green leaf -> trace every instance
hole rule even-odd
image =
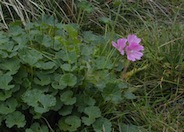
[[[11,24],[8,31],[10,31],[8,33],[12,36],[17,36],[22,34],[23,33],[23,29],[24,28],[20,27],[20,22],[19,24],[17,23],[11,23]]]
[[[68,116],[65,120],[66,123],[70,125],[70,126],[69,130],[72,131],[76,131],[78,127],[82,126],[81,125],[81,121],[79,117],[75,116]]]
[[[25,117],[21,112],[17,111],[16,111],[12,113],[7,115],[5,118],[6,119],[6,123],[7,127],[11,128],[12,127],[15,125],[19,128],[22,127],[24,127],[26,123],[25,118]]]
[[[65,74],[61,76],[59,83],[59,85],[63,85],[66,86],[64,85],[69,86],[73,87],[77,82],[77,77],[74,75],[70,73],[66,74]]]
[[[7,73],[12,75],[16,73],[17,73],[17,72],[20,67],[20,61],[17,59],[9,59],[5,61],[3,61],[0,65],[1,69],[10,71]]]
[[[110,24],[111,23],[111,19],[108,17],[100,17],[99,19],[102,23],[106,24]]]
[[[99,108],[100,107],[94,106],[90,106],[86,108],[85,109],[84,113],[90,117],[88,118],[97,118],[101,116],[101,112]]]
[[[56,58],[62,59],[64,61],[72,64],[77,62],[78,56],[78,54],[74,51],[75,52],[70,52],[62,51],[62,50],[56,53]]]
[[[3,58],[7,58],[8,57],[8,53],[2,50],[0,50],[0,57]]]
[[[41,125],[40,127],[40,124],[36,122],[37,123],[33,123],[30,128],[26,129],[26,132],[49,132],[49,130],[47,126],[45,125]]]
[[[107,132],[111,132],[112,131],[112,127],[111,129],[112,125],[111,122],[107,119],[102,117],[102,118],[97,119],[93,125],[93,127],[95,131],[96,132],[103,132],[103,131]]]
[[[42,25],[43,23],[42,28],[49,26],[50,27],[55,26],[55,25],[57,21],[54,17],[55,16],[45,15],[46,14],[42,15],[40,22]]]
[[[39,107],[35,107],[35,111],[37,111],[39,113],[43,113],[49,111],[51,107],[55,105],[56,104],[56,100],[54,96],[50,95],[47,95],[43,94],[40,96],[39,103]]]
[[[61,90],[67,87],[67,85],[65,84],[60,84],[59,82],[62,76],[60,74],[56,73],[53,75],[53,78],[54,80],[51,85],[54,89],[60,89]]]
[[[4,120],[2,115],[1,117],[0,115],[0,127],[2,124],[3,119]]]
[[[13,85],[9,85],[9,84],[12,80],[13,79],[11,75],[5,74],[4,74],[0,76],[0,89],[7,90],[9,90],[13,88],[15,86]]]
[[[51,85],[54,89],[58,89],[62,90],[68,86],[64,85],[60,85],[57,81],[53,81]]]
[[[20,58],[23,62],[23,63],[27,63],[31,66],[35,66],[33,65],[35,64],[40,60],[43,58],[42,54],[37,51],[38,50],[32,49],[24,48],[18,52],[20,53],[18,54]]]
[[[94,123],[96,119],[94,118],[82,117],[82,121],[85,125],[89,126]]]
[[[113,82],[113,83],[117,81],[115,80],[117,80],[115,75],[114,73],[110,73],[109,70],[98,70],[90,72],[89,72],[86,77],[86,79],[92,83],[97,87],[99,91],[103,91],[103,90],[106,86],[106,84]]]
[[[17,84],[21,84],[22,85],[23,83],[23,87],[24,86],[23,82],[26,80],[27,81],[25,85],[27,86],[31,83],[30,82],[28,78],[28,71],[27,73],[26,69],[22,68],[20,68],[18,72],[14,75],[14,80]]]
[[[54,37],[54,43],[52,47],[55,51],[58,51],[62,49],[61,43],[60,43],[58,39],[57,41],[57,37]]]
[[[4,32],[0,32],[0,41],[1,39],[0,43],[1,47],[3,44],[7,44],[5,43],[9,42],[9,38]],[[1,49],[1,48],[0,47],[0,49]]]
[[[93,10],[92,4],[89,2],[84,0],[82,1],[78,4],[79,8],[87,12],[88,13],[92,12]]]
[[[117,80],[116,83],[117,83],[119,88],[121,89],[125,89],[128,88],[128,84],[127,83],[122,81],[123,80]]]
[[[3,101],[10,97],[11,97],[12,93],[12,91],[10,90],[6,91],[2,90],[0,92],[0,101]]]
[[[82,105],[91,105],[91,106],[95,104],[96,101],[94,101],[96,100],[91,97],[86,95],[80,94],[77,96],[77,103],[79,106]]]
[[[103,91],[104,87],[105,89],[106,83],[104,80],[100,80],[97,82],[95,82],[96,87],[101,91]]]
[[[58,111],[60,110],[63,105],[63,104],[58,96],[57,98],[56,96],[56,105],[51,108],[51,110]]]
[[[107,85],[103,90],[103,93],[102,94],[103,98],[107,101],[112,101],[114,103],[119,103],[122,99],[121,95],[121,91],[119,87],[117,86],[115,85],[117,84],[110,83],[108,84]]]
[[[50,36],[46,35],[44,35],[43,37],[42,46],[43,44],[46,48],[47,46],[47,48],[52,46],[54,42],[51,38]]]
[[[121,61],[115,64],[115,70],[119,72],[123,70],[125,64],[124,63],[126,62],[122,61],[124,62]]]
[[[87,117],[82,117],[82,120],[84,124],[88,126],[94,123],[96,118],[101,117],[101,112],[99,108],[100,107],[94,106],[88,106],[90,107],[86,107],[84,111],[85,114],[89,116]]]
[[[65,123],[64,119],[60,119],[58,123],[59,129],[63,131],[67,131],[68,130],[70,126],[69,125]]]
[[[29,90],[25,92],[22,98],[24,102],[28,104],[30,106],[37,107],[38,105],[39,99],[42,94],[43,94],[42,91],[35,89],[31,90]]]
[[[0,49],[1,50],[8,52],[12,52],[12,51],[14,47],[14,43],[13,43],[10,41],[9,41],[6,43],[1,44]]]
[[[95,34],[91,31],[87,31],[83,32],[83,39],[84,41],[93,45],[100,45],[98,44],[103,45],[104,43],[104,41],[103,36],[97,35]],[[95,48],[97,49],[93,48],[96,50],[100,48]]]
[[[62,108],[59,112],[60,115],[64,116],[68,115],[72,113],[73,108],[72,104],[71,106],[68,105],[63,107]]]
[[[29,37],[28,34],[24,34],[26,33],[22,34],[21,35],[17,37],[17,36],[12,37],[13,40],[18,43],[18,47],[17,45],[16,49],[21,49],[27,45],[25,44],[27,44],[29,39],[27,38]],[[15,48],[14,47],[14,49],[15,49]]]
[[[30,90],[26,91],[22,98],[24,102],[28,104],[30,106],[34,107],[34,110],[39,113],[41,113],[41,114],[46,112],[50,110],[50,108],[56,104],[56,99],[55,97],[51,95],[45,94],[41,91],[36,89],[32,89],[34,90]]]
[[[78,34],[77,30],[74,28],[75,27],[70,24],[66,24],[68,25],[63,25],[64,30],[67,31],[67,32],[71,38],[77,38]]]
[[[39,84],[39,85],[43,86],[47,85],[51,83],[51,79],[49,75],[41,73],[37,73],[37,77],[34,78],[34,80],[35,84]]]
[[[79,117],[75,116],[68,116],[65,120],[61,119],[59,121],[58,125],[61,131],[62,130],[67,131],[67,130],[70,131],[77,131],[77,127],[78,129],[81,125],[81,121]]]
[[[52,69],[57,65],[53,62],[50,61],[46,62],[40,61],[36,63],[35,66],[35,67],[46,70]]]
[[[81,54],[85,56],[90,56],[93,52],[93,47],[92,46],[90,47],[86,45],[82,45],[81,48]]]
[[[108,69],[112,69],[113,67],[113,65],[111,64],[113,64],[111,60],[106,58],[107,57],[99,57],[101,58],[97,58],[95,62],[95,65],[97,69],[106,69],[104,68]]]
[[[41,31],[40,31],[36,29],[30,29],[32,30],[28,29],[28,39],[31,41],[35,41],[39,43],[41,43],[42,38],[39,37],[44,35],[43,34]],[[39,40],[37,39],[40,38]],[[41,42],[38,42],[39,41]]]
[[[73,92],[70,90],[69,90],[65,92],[60,95],[60,99],[64,104],[69,105],[74,105],[72,104],[76,103],[76,97],[71,97],[73,96]]]
[[[136,99],[136,96],[131,92],[127,91],[124,93],[124,97],[128,99]]]
[[[91,106],[95,105],[96,102],[95,99],[94,99],[89,96],[81,94],[79,94],[78,96],[77,94],[77,99],[76,106],[78,106],[78,111],[80,112],[84,112],[84,110],[87,106]]]
[[[69,63],[73,63],[72,64],[77,62],[78,56],[76,52],[69,52],[68,55],[63,56],[67,58],[63,59],[65,58],[62,59],[65,60],[66,62],[66,59]]]
[[[17,101],[14,99],[9,99],[3,102],[0,102],[0,114],[6,114],[14,112],[16,109],[16,108],[18,105]]]
[[[60,66],[64,71],[71,71],[71,65],[66,63]]]
[[[123,3],[122,2],[121,0],[114,0],[113,2],[113,6],[114,8],[119,6]]]

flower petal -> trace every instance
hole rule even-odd
[[[131,61],[136,61],[135,57],[131,54],[129,54],[128,56],[127,54],[127,59]]]
[[[126,46],[127,39],[123,38],[122,39],[118,39],[117,42],[118,45],[123,48]]]
[[[124,55],[124,50],[122,50],[120,51],[121,55]]]
[[[118,48],[118,44],[116,44],[113,40],[112,42],[113,48],[114,46],[117,50]]]
[[[117,43],[119,47],[118,49],[121,53],[122,49],[123,51],[126,45],[127,40],[123,38],[122,39],[118,39],[117,42]]]
[[[139,51],[143,51],[144,49],[144,47],[142,45],[138,44],[137,43],[136,50]]]
[[[143,55],[143,53],[141,52],[135,51],[133,54],[133,56],[136,58],[134,59],[140,60]]]
[[[142,40],[135,35],[136,34],[130,34],[132,35],[128,35],[128,42],[129,44],[134,43],[135,43],[139,44],[141,41]]]
[[[144,46],[140,47],[141,45],[134,43],[132,44],[127,46],[126,48],[126,52],[128,60],[132,61],[139,60],[140,60],[143,55],[143,53],[139,51],[141,50],[139,49],[143,49],[141,48]]]
[[[140,51],[144,50],[144,47],[142,45],[135,43],[133,43],[127,46],[128,48],[129,46],[129,49],[137,51],[139,51],[142,50]]]

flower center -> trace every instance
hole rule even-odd
[[[130,50],[130,53],[133,53],[134,51],[135,50]]]

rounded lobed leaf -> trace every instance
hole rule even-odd
[[[121,90],[116,84],[110,83],[108,84],[107,85],[103,90],[102,94],[103,98],[107,101],[110,101],[116,104],[120,102],[122,99],[121,94]]]
[[[69,116],[64,119],[60,119],[58,125],[61,131],[62,130],[67,131],[72,131],[70,132],[74,131],[78,131],[77,130],[81,125],[81,119],[77,116],[72,116],[74,115],[70,116]]]
[[[68,105],[63,107],[62,107],[60,111],[59,112],[60,115],[65,116],[71,114],[73,109],[73,105]]]
[[[97,119],[93,125],[93,127],[95,131],[96,132],[100,132],[104,131],[107,132],[111,132],[112,130],[111,126],[112,128],[112,123],[110,122],[111,121],[105,118],[101,117],[102,118]]]
[[[10,85],[8,84],[12,81],[13,77],[12,76],[7,74],[4,74],[0,76],[0,89],[5,90],[9,90],[13,88],[14,86],[15,85]]]
[[[22,127],[24,127],[26,123],[25,118],[25,117],[21,112],[17,111],[16,111],[12,113],[7,115],[5,118],[6,119],[5,123],[6,122],[7,127],[11,128],[12,127],[15,125],[19,128]]]
[[[0,114],[6,114],[11,113],[15,111],[17,106],[18,106],[17,100],[10,98],[12,99],[9,99],[4,102],[0,102]]]
[[[22,98],[24,102],[28,104],[30,106],[34,107],[34,110],[39,113],[41,114],[46,112],[50,110],[50,108],[56,104],[56,99],[53,95],[45,94],[41,91],[37,89],[32,89],[34,90],[30,90],[26,91]]]
[[[34,66],[37,62],[43,58],[42,54],[40,53],[36,50],[34,49],[24,48],[20,50],[18,56],[19,54],[19,58],[23,61],[21,62],[26,63],[30,65],[30,66]]]
[[[76,103],[76,97],[71,97],[73,96],[73,92],[70,90],[69,90],[65,92],[60,95],[60,99],[64,104],[69,105],[74,105],[72,104]]]
[[[47,126],[45,125],[40,125],[40,124],[36,122],[32,124],[30,128],[26,129],[26,132],[49,132],[49,130]]]
[[[127,91],[124,93],[124,97],[127,99],[136,99],[136,96],[131,92]]]
[[[11,97],[12,95],[12,90],[7,90],[5,91],[0,91],[0,101],[3,101]]]
[[[59,82],[60,85],[63,85],[66,86],[64,85],[72,87],[77,83],[77,77],[74,75],[70,73],[68,73],[63,75],[62,75]]]
[[[47,85],[51,83],[51,79],[49,75],[40,73],[39,74],[38,72],[37,77],[34,78],[35,85],[36,84],[41,85],[42,86]]]
[[[8,73],[12,75],[13,75],[18,72],[18,71],[20,67],[20,61],[17,59],[7,59],[9,60],[4,60],[0,65],[0,67],[4,70],[8,70]]]

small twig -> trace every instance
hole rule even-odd
[[[42,115],[42,117],[45,121],[51,131],[51,132],[55,132],[54,131],[47,120],[46,121],[46,117],[45,119]]]

